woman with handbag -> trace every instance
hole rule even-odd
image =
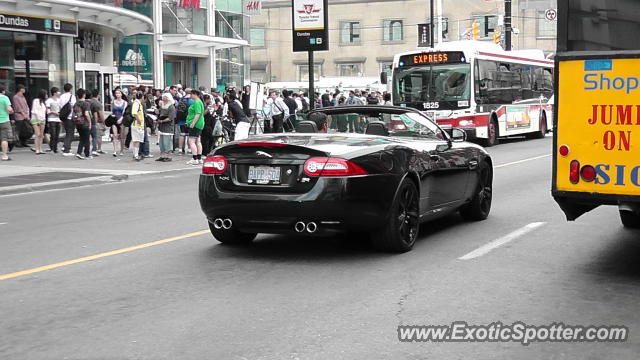
[[[42,151],[42,145],[43,141],[46,118],[47,109],[46,105],[47,95],[47,91],[42,89],[38,92],[38,96],[34,99],[32,103],[31,116],[31,123],[34,129],[35,137],[34,145],[35,149],[35,153],[38,155],[46,153]]]
[[[124,155],[124,145],[126,138],[126,128],[123,124],[123,116],[128,104],[126,100],[123,97],[123,93],[120,89],[114,90],[114,99],[112,105],[112,115],[116,121],[111,127],[111,136],[114,150],[113,155],[115,158],[119,154],[120,156]],[[118,154],[118,148],[120,149]]]

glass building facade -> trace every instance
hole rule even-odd
[[[53,86],[61,88],[67,82],[74,83],[74,37],[53,35],[0,31],[0,53],[4,55],[0,57],[0,85],[6,88],[9,95],[15,92],[16,85],[24,85],[28,90],[28,98],[35,97],[40,88],[48,91]]]
[[[242,86],[248,80],[249,74],[250,52],[248,46],[225,49],[216,51],[216,76],[219,87],[223,86],[228,87],[234,86],[238,87]],[[217,10],[215,15],[216,27],[215,25],[216,32],[215,36],[228,38],[243,39],[249,39],[250,29],[250,23],[249,16],[243,15],[242,10],[242,0],[216,0],[215,4]]]

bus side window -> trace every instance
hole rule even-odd
[[[474,71],[474,88],[476,103],[481,104],[485,103],[486,85],[482,79],[481,81],[480,74],[480,70],[479,61],[476,61]]]
[[[545,68],[544,70],[543,68],[543,87],[542,91],[544,96],[548,99],[553,95],[553,71],[554,70]]]

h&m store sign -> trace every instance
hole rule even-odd
[[[73,36],[78,36],[78,26],[76,21],[33,16],[28,16],[10,13],[0,12],[0,30],[36,33],[56,35]]]

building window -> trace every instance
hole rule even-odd
[[[487,38],[493,35],[493,33],[497,27],[498,23],[498,15],[485,15],[481,16],[474,16],[472,21],[480,24],[479,28],[480,30],[480,38]]]
[[[168,34],[187,34],[192,33],[194,34],[205,35],[207,30],[207,13],[206,2],[201,2],[200,4],[200,8],[186,7],[179,6],[178,0],[168,0],[163,3],[162,13],[163,27],[163,33]],[[203,7],[203,3],[206,5]]]
[[[257,82],[264,83],[268,82],[266,69],[253,69],[253,67],[250,71],[250,77],[251,81]]]
[[[556,21],[550,21],[545,18],[545,12],[540,10],[537,14],[537,38],[556,38]]]
[[[250,41],[251,47],[265,47],[265,28],[261,27],[252,27],[250,30]]]
[[[239,36],[244,38],[243,31],[245,27],[244,18],[242,14],[238,14],[234,13],[216,11],[215,15],[216,21],[215,30],[216,36],[228,38],[236,38]]]
[[[403,20],[394,20],[383,20],[383,42],[390,42],[401,41],[404,39],[403,28]]]
[[[309,81],[309,69],[308,65],[298,65],[298,81],[302,82]],[[314,81],[319,81],[321,74],[322,69],[321,65],[314,65]]]
[[[384,72],[387,73],[387,76],[391,76],[393,67],[393,63],[391,62],[381,62],[379,63],[380,67],[380,73]]]
[[[338,76],[355,77],[363,76],[363,63],[345,63],[343,64],[339,64],[337,65],[338,69],[337,74]]]
[[[442,36],[443,40],[448,40],[448,18],[446,17],[442,17]],[[434,40],[437,41],[437,36],[439,29],[438,30],[439,24],[439,22],[436,17],[434,28],[434,33],[435,35]],[[431,23],[430,22],[428,19],[426,23],[428,27],[427,29],[431,29],[428,25]],[[427,30],[427,34],[428,36],[428,32]]]
[[[352,45],[360,44],[361,39],[360,36],[360,22],[356,21],[348,21],[340,23],[340,40],[341,44],[346,45]]]

